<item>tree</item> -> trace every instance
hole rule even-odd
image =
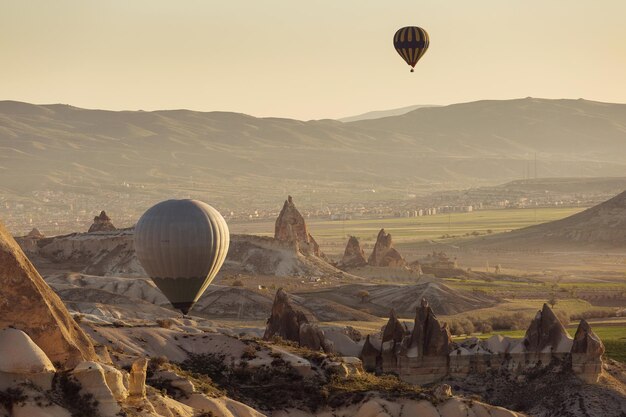
[[[557,302],[557,298],[555,293],[552,293],[547,301],[549,305],[553,308]]]
[[[369,297],[370,295],[368,291],[366,290],[359,290],[356,295],[361,299],[361,303],[365,303]]]

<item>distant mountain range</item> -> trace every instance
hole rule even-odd
[[[60,190],[67,193],[96,196],[107,195],[106,202],[119,197],[122,203],[141,194],[152,200],[181,195],[207,199],[222,208],[247,207],[282,201],[287,193],[295,194],[303,205],[317,204],[321,201],[361,201],[405,196],[407,190],[420,193],[444,189],[490,185],[523,178],[536,152],[540,177],[603,176],[623,176],[626,171],[626,105],[579,100],[554,100],[527,98],[502,101],[482,101],[439,107],[422,107],[401,115],[350,122],[331,120],[304,121],[275,118],[258,118],[236,113],[177,110],[148,112],[88,110],[65,105],[39,105],[10,101],[0,102],[0,196],[28,196],[38,190]]]
[[[351,122],[363,120],[368,120],[381,118],[386,117],[397,116],[405,114],[409,112],[420,108],[431,107],[438,107],[434,105],[413,105],[411,106],[387,110],[373,111],[368,112],[354,116],[346,117],[338,119],[339,121],[346,122]]]

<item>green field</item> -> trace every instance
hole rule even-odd
[[[364,220],[329,221],[313,220],[308,223],[312,233],[318,241],[333,241],[349,235],[354,235],[358,237],[364,242],[374,242],[378,232],[381,228],[392,234],[395,242],[403,242],[420,240],[437,239],[444,235],[462,236],[474,232],[486,234],[489,230],[494,233],[512,230],[563,218],[579,212],[582,208],[542,208],[538,209],[510,209],[475,211],[468,213],[456,213],[406,218],[362,219]]]
[[[604,343],[606,350],[605,354],[607,357],[621,362],[626,363],[626,325],[604,326],[593,326],[592,322],[592,329]],[[474,336],[480,338],[488,338],[495,334],[500,334],[504,336],[519,338],[523,337],[525,334],[525,330],[512,330],[510,331],[502,331],[494,332],[491,334],[485,334]],[[576,331],[576,327],[570,327],[567,328],[568,333],[573,337]],[[467,337],[454,338],[456,341],[465,339]]]
[[[586,282],[573,282],[575,283],[561,282],[557,283],[546,281],[520,280],[518,281],[494,279],[487,281],[480,279],[446,278],[445,283],[452,288],[470,291],[480,291],[488,294],[510,296],[513,294],[529,294],[533,293],[540,294],[549,294],[556,291],[560,299],[573,297],[572,293],[579,291],[613,291],[617,293],[621,293],[626,292],[626,280],[616,280],[605,282],[592,281]]]
[[[326,246],[339,243],[344,244],[347,237],[351,235],[358,236],[362,243],[373,244],[380,229],[383,228],[392,235],[395,243],[406,243],[427,240],[439,239],[445,235],[461,237],[474,233],[482,234],[504,232],[567,217],[583,210],[583,208],[539,208],[537,209],[508,209],[480,210],[468,213],[456,213],[406,218],[392,218],[339,220],[335,221],[318,219],[307,219],[307,224],[311,233],[322,246]],[[232,233],[242,233],[272,236],[274,231],[274,222],[270,220],[246,223],[234,223],[230,225]]]

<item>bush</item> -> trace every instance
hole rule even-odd
[[[585,311],[581,313],[572,314],[570,317],[571,320],[576,321],[584,319],[586,320],[589,319],[601,318],[616,317],[619,315],[617,309],[602,309],[600,310],[591,310]]]
[[[349,377],[339,377],[331,367],[320,373],[314,373],[310,376],[303,376],[289,363],[284,360],[280,354],[275,353],[271,366],[249,367],[245,361],[238,365],[226,365],[222,357],[212,354],[190,354],[188,359],[181,363],[181,368],[194,372],[199,372],[210,377],[232,398],[261,410],[274,410],[293,408],[315,412],[320,408],[327,406],[337,406],[357,402],[376,392],[385,398],[427,398],[420,387],[402,382],[395,376],[388,375],[379,377],[368,373]]]
[[[173,320],[169,319],[170,318],[167,318],[163,319],[157,319],[156,322],[159,327],[166,329],[170,329],[174,324]]]
[[[241,359],[248,360],[252,360],[256,358],[257,356],[257,350],[255,346],[253,345],[248,345],[244,350],[241,355]]]
[[[457,320],[453,320],[448,323],[450,330],[451,334],[456,335],[461,335],[465,334],[468,335],[472,334],[475,330],[475,326],[470,320],[466,319],[461,319]]]
[[[158,357],[151,358],[149,362],[149,367],[158,368],[159,368],[168,363],[169,363],[169,359],[165,356],[156,356]]]
[[[492,317],[486,322],[490,322],[493,330],[519,330],[526,329],[530,322],[530,318],[521,312],[518,312],[510,314],[505,314],[498,316]]]
[[[244,285],[243,281],[239,279],[237,279],[232,282],[231,286],[236,287],[243,287]]]
[[[53,380],[51,396],[52,401],[65,408],[70,412],[72,417],[99,417],[98,406],[98,401],[94,399],[92,394],[81,394],[81,384],[67,373],[56,373]]]
[[[9,388],[4,391],[0,391],[0,404],[12,415],[13,406],[22,404],[27,398],[21,388]]]
[[[359,290],[356,295],[361,301],[361,303],[365,303],[370,296],[370,293],[366,290]]]
[[[485,321],[480,321],[482,322],[478,322],[474,323],[476,330],[477,331],[481,333],[486,334],[490,333],[494,330],[492,326],[489,322]]]

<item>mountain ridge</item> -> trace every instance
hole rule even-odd
[[[68,193],[93,193],[94,187],[119,196],[120,188],[132,186],[133,195],[143,194],[152,202],[173,195],[202,197],[209,193],[216,205],[233,207],[272,203],[289,192],[315,193],[314,199],[329,201],[358,201],[402,198],[408,189],[420,192],[498,184],[523,177],[529,158],[536,152],[541,177],[594,176],[619,176],[626,172],[626,105],[576,100],[525,99],[491,100],[417,109],[403,115],[344,123],[329,119],[305,121],[281,118],[261,118],[233,112],[195,112],[191,110],[121,111],[82,109],[62,104],[40,105],[11,101],[0,101],[0,188],[17,200],[38,191],[59,190]]]

